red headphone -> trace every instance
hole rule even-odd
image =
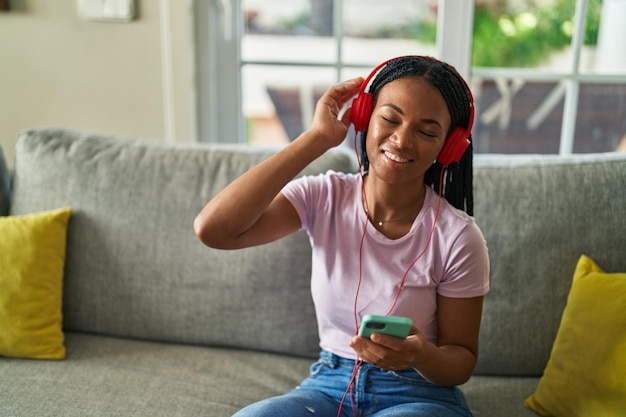
[[[470,144],[469,136],[470,137],[474,119],[474,100],[470,89],[466,82],[452,66],[445,64],[462,82],[466,89],[470,99],[470,115],[467,129],[459,126],[455,128],[446,139],[444,145],[436,160],[445,167],[452,163],[459,162],[461,158]],[[406,57],[396,57],[384,62],[377,66],[363,82],[357,96],[353,101],[350,116],[355,128],[356,133],[365,133],[368,128],[369,122],[373,109],[374,94],[369,91],[374,79],[389,62]],[[444,64],[443,62],[431,57],[419,56],[414,57],[424,59]]]

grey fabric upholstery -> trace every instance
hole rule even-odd
[[[64,286],[64,325],[68,358],[59,362],[0,358],[0,415],[33,416],[229,416],[245,404],[289,390],[301,380],[319,349],[309,286],[310,246],[303,232],[275,244],[239,251],[221,251],[204,248],[193,235],[192,220],[206,201],[234,178],[276,150],[221,145],[174,145],[144,140],[85,134],[57,129],[34,129],[21,133],[17,147],[10,214],[21,214],[65,206],[74,208],[69,227]],[[483,155],[475,156],[475,217],[487,240],[491,264],[491,290],[485,299],[478,366],[472,379],[462,386],[475,417],[522,417],[535,415],[521,406],[525,398],[533,392],[549,356],[578,258],[585,253],[607,271],[625,271],[626,154],[600,154],[567,157]],[[307,173],[356,170],[353,155],[337,149],[306,169]],[[0,209],[9,207],[5,172],[0,171]]]
[[[552,155],[515,156],[477,155],[474,180],[475,190],[475,217],[488,242],[491,266],[491,290],[485,300],[481,330],[479,362],[475,372],[482,375],[535,376],[541,375],[548,359],[564,307],[577,260],[583,254],[590,256],[606,271],[626,271],[626,259],[623,252],[626,247],[626,223],[622,220],[626,214],[626,154],[598,154],[563,157]]]
[[[26,417],[144,416],[159,417],[229,417],[239,408],[270,395],[277,395],[296,386],[307,372],[311,360],[260,352],[158,343],[75,333],[66,334],[67,358],[63,361],[43,361],[12,359],[0,359],[0,415]]]
[[[318,340],[310,291],[310,245],[304,232],[272,244],[240,251],[211,250],[203,246],[194,235],[192,225],[195,216],[210,197],[248,168],[269,156],[271,151],[252,151],[248,148],[227,146],[173,146],[156,142],[87,135],[58,130],[25,131],[18,139],[12,214],[27,213],[70,205],[74,210],[69,224],[64,296],[64,328],[71,330],[164,341],[257,349],[312,357],[318,353]],[[353,162],[351,155],[339,151],[328,154],[308,168],[306,172],[323,172],[330,168],[350,170]]]
[[[474,417],[538,417],[535,413],[529,409],[525,409],[522,405],[525,399],[535,391],[539,378],[535,377],[495,376],[473,376],[471,380],[465,384],[461,386],[463,392]]]

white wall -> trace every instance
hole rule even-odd
[[[193,85],[188,2],[177,0],[136,0],[138,15],[131,23],[105,23],[79,20],[76,0],[25,0],[12,2],[15,10],[0,14],[0,144],[11,167],[13,163],[15,137],[21,129],[37,126],[55,126],[85,131],[142,137],[151,139],[186,141],[193,139],[192,97]]]

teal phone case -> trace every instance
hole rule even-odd
[[[359,336],[369,337],[374,333],[379,333],[389,335],[403,339],[407,337],[409,333],[412,324],[412,320],[404,317],[392,316],[366,315],[363,319],[359,331]]]

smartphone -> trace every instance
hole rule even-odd
[[[412,320],[408,318],[392,316],[366,315],[363,319],[359,331],[359,336],[369,337],[374,333],[379,333],[389,335],[403,339],[407,337],[412,325]]]

